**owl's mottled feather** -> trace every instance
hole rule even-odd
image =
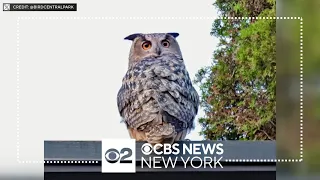
[[[167,141],[171,143],[176,140],[184,139],[187,133],[194,128],[194,120],[198,110],[199,102],[199,98],[197,93],[193,86],[181,56],[176,54],[167,53],[160,56],[149,56],[137,62],[129,68],[123,79],[122,84],[117,96],[118,108],[121,116],[125,121],[131,137],[141,141],[147,141],[150,143],[162,143]]]

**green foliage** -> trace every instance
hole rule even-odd
[[[205,67],[198,71],[195,81],[199,85],[201,92],[201,106],[204,108],[206,116],[199,119],[203,127],[203,134],[206,139],[215,140],[275,140],[276,136],[276,107],[276,48],[276,24],[275,20],[267,19],[218,19],[214,21],[211,35],[216,36],[220,41],[218,46],[213,55],[213,66]],[[263,0],[259,1],[249,0],[217,0],[214,5],[219,9],[221,16],[244,17],[271,17],[275,16],[275,0]]]

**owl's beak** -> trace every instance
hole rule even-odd
[[[161,55],[161,49],[157,47],[156,49],[156,53],[157,55]]]

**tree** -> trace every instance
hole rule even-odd
[[[211,34],[219,39],[219,44],[213,55],[213,62],[211,66],[200,69],[196,75],[195,83],[199,85],[201,93],[201,105],[204,109],[205,113],[205,117],[201,117],[199,121],[203,128],[202,134],[209,140],[276,140],[276,48],[275,44],[276,40],[276,23],[274,19],[241,18],[233,19],[225,18],[221,18],[214,21]],[[275,0],[217,0],[214,4],[220,12],[220,16],[225,17],[275,17]]]

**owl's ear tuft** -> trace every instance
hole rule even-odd
[[[123,39],[126,40],[131,40],[132,41],[136,38],[142,35],[140,33],[136,33],[134,34],[129,35]]]
[[[179,33],[172,32],[170,33],[166,33],[174,37],[175,38],[179,36]]]

